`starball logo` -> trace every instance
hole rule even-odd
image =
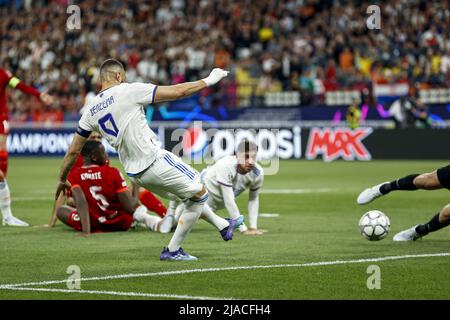
[[[313,128],[310,132],[308,143],[305,154],[306,158],[310,160],[315,159],[320,155],[322,155],[323,160],[329,162],[341,158],[345,160],[371,160],[371,155],[364,145],[362,141],[364,139],[372,133],[372,128],[361,128],[354,130],[346,128],[338,128],[334,129],[330,128]]]

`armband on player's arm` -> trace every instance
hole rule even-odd
[[[27,94],[32,95],[38,98],[40,98],[41,94],[38,90],[31,86],[27,85],[21,81],[21,80],[16,77],[13,76],[9,81],[8,85],[12,88],[14,88],[18,89],[23,92]]]
[[[78,125],[76,132],[79,135],[85,138],[88,138],[92,132],[93,131],[86,130],[82,128],[79,126]]]

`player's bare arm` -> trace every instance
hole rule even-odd
[[[129,190],[125,190],[123,191],[118,193],[118,198],[124,211],[129,214],[132,215],[138,206],[137,198],[134,198]]]
[[[63,163],[61,167],[59,176],[59,180],[55,196],[57,200],[61,192],[65,192],[66,189],[70,188],[70,184],[67,181],[67,177],[71,168],[75,162],[83,147],[87,139],[87,138],[83,137],[78,134],[75,134],[72,143],[69,148],[64,158]]]
[[[158,86],[155,94],[154,103],[169,101],[180,99],[187,97],[205,88],[216,84],[222,79],[227,76],[229,72],[218,68],[214,68],[208,77],[204,79],[196,81],[183,83],[175,85],[167,86]]]
[[[91,231],[91,228],[89,214],[89,209],[87,201],[84,194],[82,190],[79,186],[75,186],[77,187],[72,188],[72,191],[74,199],[76,204],[76,208],[80,218],[80,220],[82,227],[82,234],[85,235],[89,235]]]
[[[59,197],[55,200],[50,221],[48,225],[48,227],[54,227],[57,221],[57,209],[63,205],[64,205],[66,198],[66,196],[62,193],[60,193]]]
[[[138,201],[140,191],[140,187],[133,181],[131,183],[130,191],[132,199],[137,203],[139,200]]]

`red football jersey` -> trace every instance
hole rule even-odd
[[[27,94],[35,96],[40,98],[40,92],[34,88],[25,84],[18,79],[13,77],[9,71],[0,68],[0,121],[8,120],[7,98],[6,91],[7,86],[10,84],[11,80],[13,80],[12,86],[18,89]],[[6,134],[7,132],[1,133]]]
[[[83,166],[84,164],[84,160],[82,155],[81,154],[77,157],[76,161],[69,172],[69,176],[77,169]],[[71,190],[69,189],[70,190],[66,190],[66,196],[67,198],[71,198],[73,196]]]
[[[77,157],[76,161],[70,171],[70,173],[83,166],[84,162],[84,159],[82,155],[81,154]]]
[[[6,89],[10,80],[12,76],[11,74],[10,74],[6,71],[0,68],[0,120],[6,120],[8,119],[7,100]]]
[[[73,188],[80,187],[85,195],[89,208],[91,224],[94,227],[100,224],[112,224],[116,223],[120,215],[125,214],[118,198],[118,193],[123,192],[127,190],[127,186],[126,182],[118,169],[105,165],[102,166],[94,165],[80,167],[72,170],[68,177],[68,180]]]

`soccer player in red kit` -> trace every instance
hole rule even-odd
[[[73,199],[72,194],[69,188],[65,194],[61,193],[58,198],[54,203],[52,211],[51,219],[48,225],[42,225],[45,227],[54,227],[56,223],[57,219],[57,208],[58,208],[65,204],[69,206],[75,206]],[[72,172],[79,168],[83,166],[84,162],[83,156],[80,154],[70,172]],[[102,136],[97,132],[92,132],[88,139],[101,142]]]
[[[147,190],[138,188],[139,186],[132,184],[131,192],[135,197],[135,193],[139,192],[138,198],[141,203],[149,210],[154,212],[162,218],[164,218],[166,214],[167,210],[163,203],[151,192]],[[57,208],[58,208],[65,204],[69,206],[75,206],[73,199],[71,190],[69,189],[65,194],[61,193],[58,198],[54,203],[51,219],[48,225],[42,225],[45,227],[53,227],[56,225],[57,217]],[[83,166],[84,162],[83,156],[80,154],[71,170],[71,173],[77,169]],[[92,132],[88,139],[96,141],[102,141],[102,136],[97,132]]]
[[[6,70],[0,68],[0,207],[3,217],[2,224],[9,226],[29,226],[27,223],[13,216],[11,212],[11,208],[10,191],[6,179],[8,167],[7,137],[9,133],[8,113],[7,102],[6,89],[8,86],[12,88],[18,89],[26,94],[34,96],[38,98],[47,105],[51,105],[53,102],[53,98],[46,92],[40,92],[34,88],[25,84]]]
[[[138,206],[137,202],[131,195],[126,183],[119,170],[109,166],[107,162],[108,158],[104,147],[100,141],[88,140],[81,153],[84,159],[84,165],[72,171],[68,176],[76,208],[68,206],[62,206],[57,209],[57,216],[61,221],[84,234],[101,231],[127,231],[134,221],[142,223],[150,230],[165,233],[169,232],[172,226],[172,221],[162,219],[158,217],[149,215],[145,206]]]

